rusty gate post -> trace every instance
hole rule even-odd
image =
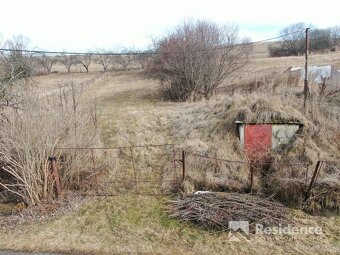
[[[308,198],[311,190],[315,184],[317,179],[323,162],[319,160],[316,165],[311,181],[306,194],[306,199]]]
[[[57,197],[60,197],[62,192],[60,178],[59,173],[57,167],[57,161],[55,156],[51,156],[53,157],[49,157],[49,159],[51,163],[51,170],[54,177],[54,178],[56,185]]]
[[[182,181],[184,181],[186,173],[185,157],[186,154],[185,151],[182,151],[182,161],[181,159],[182,163]]]

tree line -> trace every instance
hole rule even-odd
[[[133,66],[137,66],[143,69],[146,78],[158,80],[165,99],[177,101],[195,101],[203,98],[208,99],[215,94],[219,86],[233,77],[235,73],[246,65],[253,50],[249,39],[240,37],[238,27],[234,25],[221,25],[207,20],[186,20],[164,35],[153,40],[152,47],[149,51],[137,53],[132,49],[123,49],[120,54],[112,54],[111,50],[101,49],[81,55],[63,54],[56,55],[27,53],[20,51],[0,51],[0,84],[3,88],[9,81],[26,77],[32,74],[34,66],[38,66],[44,69],[46,73],[50,74],[56,62],[64,65],[67,71],[71,73],[71,67],[75,65],[82,65],[88,73],[89,67],[94,63],[100,64],[103,71],[119,67],[119,69],[127,70]],[[305,48],[305,35],[304,31],[307,25],[303,23],[297,23],[289,26],[280,31],[281,40],[269,46],[270,56],[282,56],[299,55],[303,53]],[[311,51],[322,51],[340,43],[340,26],[327,29],[312,28],[311,32],[310,47]],[[1,48],[8,48],[16,50],[24,50],[28,48],[29,40],[21,35],[0,43]]]
[[[329,28],[323,29],[319,29],[312,25],[308,25],[304,23],[296,23],[288,26],[281,30],[279,34],[283,38],[279,42],[269,45],[269,52],[271,57],[292,56],[297,56],[305,53],[305,30],[307,27],[311,28],[310,33],[310,42],[309,47],[311,52],[335,51],[337,46],[340,46],[340,26],[334,26]]]
[[[0,75],[4,79],[22,78],[30,76],[35,65],[44,69],[47,74],[51,73],[56,63],[64,65],[67,71],[71,73],[71,67],[77,64],[83,65],[87,73],[91,64],[96,63],[102,66],[102,71],[107,71],[113,66],[126,70],[137,65],[143,69],[146,78],[159,80],[165,98],[176,101],[195,100],[202,98],[209,99],[215,92],[219,85],[246,64],[251,47],[243,45],[250,39],[240,38],[238,27],[233,25],[222,26],[212,22],[203,20],[187,20],[175,27],[173,31],[153,41],[152,50],[136,54],[132,49],[125,49],[119,54],[110,54],[110,50],[102,49],[82,55],[59,54],[59,55],[27,53],[20,51],[0,51],[0,65],[4,67]],[[3,43],[2,47],[17,50],[24,50],[28,48],[29,40],[21,35]]]
[[[15,73],[21,73],[21,77],[31,75],[35,67],[41,68],[45,70],[45,73],[50,74],[52,71],[54,66],[58,63],[62,64],[66,69],[69,74],[71,71],[71,67],[75,65],[82,65],[88,73],[89,71],[89,67],[94,63],[101,65],[103,71],[107,71],[110,67],[114,65],[119,68],[126,70],[130,68],[133,64],[141,61],[140,57],[131,53],[134,49],[123,49],[120,55],[108,55],[111,51],[107,49],[99,49],[92,51],[88,51],[87,54],[79,55],[60,54],[56,55],[45,53],[33,53],[21,52],[21,50],[29,50],[29,39],[23,35],[19,35],[7,40],[0,39],[0,47],[6,49],[15,50],[13,51],[0,51],[0,61],[2,78],[11,76]]]

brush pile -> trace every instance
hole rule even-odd
[[[292,222],[287,216],[286,208],[281,204],[261,197],[247,194],[233,193],[228,193],[208,192],[210,193],[192,194],[190,195],[178,200],[170,202],[169,212],[171,217],[179,219],[183,221],[191,221],[197,223],[205,228],[210,228],[222,230],[226,230],[229,229],[228,224],[229,221],[247,221],[251,224],[253,223],[267,225],[285,225]]]

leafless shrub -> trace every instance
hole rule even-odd
[[[240,39],[238,33],[238,28],[234,26],[225,26],[221,27],[214,23],[205,21],[187,21],[177,27],[174,31],[159,39],[154,41],[154,47],[157,54],[149,64],[146,71],[149,78],[153,78],[159,80],[166,97],[172,100],[179,101],[184,101],[189,99],[193,101],[202,97],[209,99],[216,91],[217,87],[237,70],[241,68],[246,64],[248,55],[250,48],[241,43],[246,41]]]
[[[92,146],[98,141],[97,132],[97,119],[95,109],[93,102],[86,102],[81,100],[82,89],[72,84],[58,95],[42,97],[38,95],[27,94],[25,102],[21,104],[21,109],[6,108],[0,115],[1,130],[0,131],[0,186],[8,192],[15,195],[28,204],[33,205],[38,203],[42,200],[48,198],[53,197],[53,180],[50,175],[50,170],[48,161],[48,157],[56,153],[58,157],[62,156],[67,158],[67,154],[63,150],[55,151],[56,147],[71,146],[69,147],[84,146],[82,147]],[[69,168],[61,173],[62,184],[66,187],[73,187],[80,184],[75,180],[86,171],[86,167],[81,168],[80,165],[73,164],[74,168]],[[80,158],[85,156],[81,152],[67,160],[78,162]],[[1,178],[5,175],[8,178]]]

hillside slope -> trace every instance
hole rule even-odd
[[[1,228],[0,249],[10,249],[36,251],[46,251],[87,254],[137,254],[141,253],[156,254],[338,254],[340,243],[339,235],[340,217],[321,217],[311,216],[296,210],[290,210],[291,216],[303,226],[321,226],[324,232],[321,236],[311,235],[288,236],[284,235],[278,236],[250,235],[249,240],[243,239],[239,242],[230,241],[228,233],[209,231],[187,223],[182,223],[168,217],[165,211],[167,201],[170,197],[161,198],[145,196],[137,196],[128,194],[109,198],[89,198],[77,205],[73,210],[61,215],[38,221],[29,221],[25,224],[14,229]],[[88,93],[97,97],[98,101],[98,108],[101,115],[102,133],[103,142],[107,146],[134,144],[169,143],[180,143],[184,140],[183,135],[174,135],[174,126],[182,129],[178,122],[184,125],[185,118],[196,118],[196,122],[201,120],[197,119],[201,114],[195,115],[195,110],[199,110],[202,102],[191,105],[186,103],[179,104],[159,101],[157,93],[157,87],[154,83],[144,80],[137,74],[117,76],[109,74],[89,89]],[[185,134],[189,139],[201,138],[199,125],[196,132]],[[207,110],[207,105],[202,108]]]

